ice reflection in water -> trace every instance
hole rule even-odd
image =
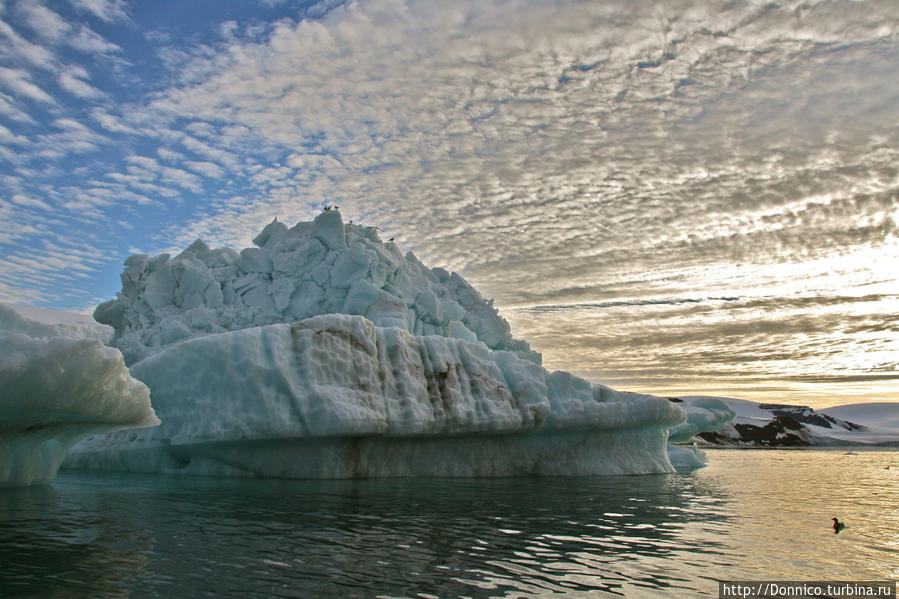
[[[897,575],[896,470],[885,470],[880,462],[899,463],[899,453],[863,451],[852,457],[836,452],[714,452],[712,467],[691,476],[663,476],[473,480],[277,481],[65,474],[53,486],[0,491],[0,587],[5,595],[194,596],[510,596],[717,596],[717,578],[884,578]],[[826,490],[832,481],[818,471],[842,464],[857,468],[856,485]],[[851,525],[836,538],[830,527],[835,514]]]

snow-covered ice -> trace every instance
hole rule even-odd
[[[853,404],[818,410],[805,406],[755,402],[732,398],[697,397],[680,398],[688,412],[691,405],[705,404],[711,401],[724,403],[736,413],[736,417],[717,432],[707,429],[697,432],[697,441],[705,444],[753,447],[806,446],[876,445],[899,445],[899,403],[891,402]]]
[[[32,484],[52,480],[68,448],[89,435],[136,426],[151,426],[158,423],[150,404],[148,387],[130,376],[119,351],[104,345],[102,339],[110,339],[112,331],[77,315],[0,304],[0,404],[0,486]]]
[[[382,243],[375,228],[343,224],[339,211],[332,210],[289,228],[275,219],[254,240],[255,247],[238,252],[229,248],[211,249],[199,239],[176,257],[137,255],[126,259],[119,296],[96,309],[96,319],[115,328],[112,344],[122,350],[134,376],[150,387],[160,427],[98,436],[75,447],[65,465],[76,468],[227,475],[334,478],[372,476],[562,474],[611,474],[673,471],[667,451],[668,430],[687,421],[683,409],[666,399],[616,391],[563,372],[549,372],[541,366],[541,356],[522,341],[512,338],[508,324],[491,304],[459,275],[423,265],[412,253],[402,254],[392,242]]]
[[[875,442],[880,436],[885,435],[899,442],[899,402],[867,402],[865,403],[843,405],[819,410],[823,414],[839,420],[848,421],[864,426],[868,429],[867,437],[872,437],[871,441]]]

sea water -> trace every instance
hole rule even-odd
[[[869,580],[899,578],[899,452],[877,450],[713,450],[709,467],[691,474],[578,478],[404,479],[345,481],[304,481],[185,478],[170,476],[61,474],[51,485],[0,490],[0,595],[51,597],[458,597],[717,597],[718,580]],[[835,535],[830,521],[836,515],[849,527]]]

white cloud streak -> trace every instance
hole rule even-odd
[[[13,93],[42,103],[53,104],[55,103],[54,99],[47,93],[32,81],[30,74],[24,70],[0,67],[0,84]]]
[[[69,45],[82,52],[89,54],[105,55],[120,52],[121,48],[117,45],[110,42],[86,26],[82,25],[78,29],[76,33],[68,40]]]
[[[80,10],[87,12],[100,19],[107,22],[124,21],[128,20],[127,5],[124,0],[70,0],[71,4]]]
[[[68,92],[82,99],[96,99],[100,98],[104,95],[101,91],[87,83],[82,77],[86,78],[87,72],[83,69],[60,73],[58,80],[59,85]]]
[[[19,5],[19,10],[23,12],[27,23],[41,38],[52,43],[57,43],[61,41],[69,30],[70,26],[60,15],[43,5],[33,1],[29,1]]]
[[[35,44],[25,39],[4,21],[0,19],[0,39],[6,40],[0,47],[0,59],[25,62],[36,67],[46,69],[52,69],[55,63],[55,59],[52,53],[41,45]]]

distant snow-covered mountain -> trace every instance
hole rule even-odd
[[[899,446],[899,402],[866,403],[845,405],[819,410],[804,406],[755,402],[731,398],[717,398],[729,405],[738,415],[720,431],[698,433],[694,439],[697,444],[708,446],[765,447],[835,446],[846,445]],[[708,399],[700,395],[671,399],[689,405]]]

